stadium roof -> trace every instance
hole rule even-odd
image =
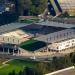
[[[19,30],[17,30],[10,32],[0,35],[1,36],[13,37],[14,39],[14,37],[18,39],[19,37],[19,39],[23,39],[29,36],[29,35],[24,32],[24,31],[17,29]]]
[[[22,27],[29,25],[31,24],[19,23],[11,23],[9,24],[8,24],[0,26],[0,34],[14,30],[15,30]]]
[[[46,42],[51,43],[58,42],[68,39],[75,38],[75,30],[73,29],[66,29],[64,30],[52,33],[45,35],[35,38],[35,40],[43,41]]]
[[[50,21],[43,21],[45,22],[36,23],[37,25],[41,24],[39,25],[50,26],[60,27],[67,28],[71,28],[75,27],[75,25],[73,24],[69,24],[56,22]]]

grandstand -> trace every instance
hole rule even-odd
[[[71,39],[67,39],[59,42],[54,43],[49,45],[48,48],[52,50],[61,51],[71,47],[75,47],[75,38],[69,38]]]
[[[48,44],[48,48],[51,50],[56,50],[57,51],[62,50],[67,48],[74,47],[75,45],[75,30],[73,29],[67,29],[60,31],[56,32],[46,35],[45,35],[35,38],[35,40],[37,40],[45,42]]]
[[[21,23],[12,23],[8,24],[0,26],[0,34],[1,34],[12,31],[25,26],[29,25],[31,24]]]
[[[48,43],[52,43],[57,42],[63,40],[69,39],[70,38],[74,38],[75,36],[75,30],[73,29],[66,29],[64,30],[63,30],[56,32],[45,35],[35,38],[35,40],[43,41]]]
[[[9,54],[13,54],[13,55],[20,52],[19,47],[19,46],[21,43],[26,41],[30,39],[31,37],[31,36],[27,34],[27,33],[22,30],[18,29],[16,29],[16,30],[4,33],[0,35],[0,52]]]
[[[6,33],[0,35],[0,42],[5,43],[18,44],[19,44],[29,39],[31,37],[23,31],[18,29],[18,30],[13,31]]]
[[[36,23],[37,25],[48,26],[60,27],[67,28],[71,28],[75,27],[75,24],[70,24],[57,22],[49,21],[43,21],[45,22]]]
[[[67,24],[71,24],[75,25],[75,17],[70,17],[68,18],[60,18],[50,19],[50,21],[62,23]]]

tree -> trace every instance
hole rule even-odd
[[[14,22],[18,20],[18,14],[15,12],[2,12],[4,13],[0,14],[0,25],[8,24],[9,23]]]
[[[15,71],[14,70],[7,75],[16,75]]]
[[[63,57],[54,57],[52,62],[56,70],[59,69],[57,70],[61,69],[71,66],[72,64],[70,57],[67,55]]]
[[[19,11],[20,13],[20,15],[37,15],[43,13],[47,6],[47,0],[14,0],[15,5]]]
[[[38,15],[42,13],[43,13],[47,6],[47,0],[32,0],[32,4],[33,4],[31,8],[31,10],[30,10],[33,15]]]
[[[12,75],[12,73],[8,73],[8,75]]]
[[[35,70],[34,72],[33,68],[25,67],[25,69],[23,71],[23,75],[35,75]]]
[[[25,15],[28,15],[29,10],[30,10],[32,2],[31,4],[31,0],[18,0],[19,6],[18,6],[20,14],[23,15],[24,13],[25,12],[26,12]]]
[[[0,4],[1,2],[2,4],[6,1],[4,0],[0,0]]]
[[[35,68],[37,72],[41,75],[46,74],[44,73],[48,73],[48,67],[47,63],[40,62],[42,63],[38,63]]]
[[[75,51],[74,53],[70,53],[70,58],[72,63],[75,63]]]
[[[23,75],[23,72],[21,71],[17,74],[19,75]]]

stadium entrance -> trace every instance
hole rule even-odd
[[[17,45],[13,44],[6,44],[2,43],[1,45],[0,43],[0,52],[4,54],[9,54],[14,55],[19,53],[19,50]]]

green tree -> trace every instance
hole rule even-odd
[[[68,56],[60,57],[54,57],[52,62],[55,68],[56,71],[58,68],[58,70],[61,69],[71,66],[72,64],[70,57],[67,55]]]
[[[71,53],[70,54],[70,58],[73,64],[74,62],[75,64],[75,52]]]
[[[4,0],[0,0],[0,3],[4,3],[6,1]]]
[[[24,12],[25,14],[26,15],[37,15],[43,13],[47,6],[47,0],[15,0],[15,2],[18,3],[18,8],[21,15],[23,15]],[[16,1],[17,1],[18,2],[16,2]]]
[[[34,15],[38,15],[42,13],[43,13],[47,6],[47,0],[34,0],[36,1],[32,0],[32,4],[33,4],[31,8],[31,13]]]
[[[24,10],[27,11],[29,11],[31,7],[32,3],[31,0],[18,0],[19,6],[18,6],[20,14],[23,15]]]
[[[14,70],[7,75],[16,75],[15,71]]]
[[[48,70],[48,66],[47,63],[40,62],[42,63],[38,63],[35,68],[38,72],[39,73],[42,75],[49,72]]]
[[[23,75],[23,72],[21,71],[17,74],[19,75]]]

